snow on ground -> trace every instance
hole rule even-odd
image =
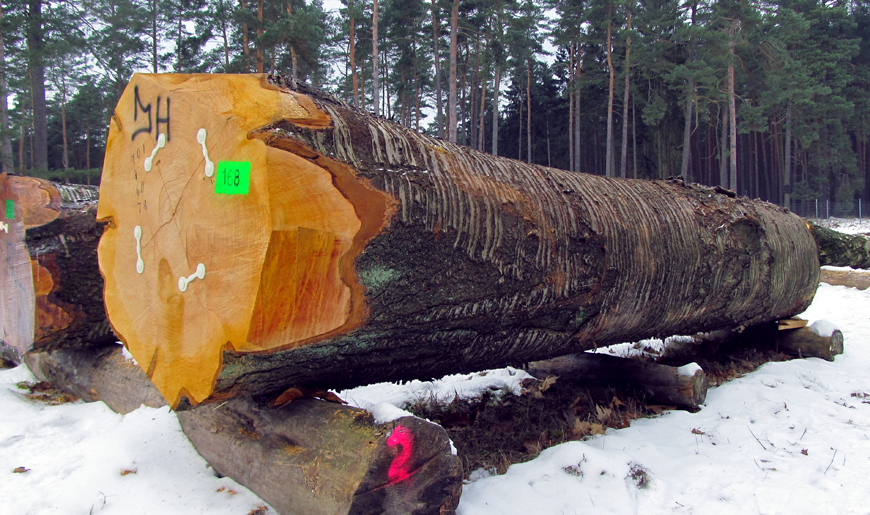
[[[536,460],[512,466],[504,475],[476,474],[479,479],[465,484],[458,514],[656,514],[673,513],[722,514],[748,513],[817,514],[870,513],[870,291],[822,284],[804,318],[829,320],[843,330],[846,352],[831,363],[816,358],[765,364],[757,371],[708,391],[706,405],[697,413],[672,411],[581,442],[571,442],[546,449]],[[0,372],[0,515],[83,514],[173,514],[246,515],[266,504],[229,478],[219,478],[186,440],[174,415],[167,409],[142,408],[120,417],[101,403],[76,403],[52,406],[29,401],[15,383],[35,380],[25,366]],[[477,395],[485,389],[516,388],[526,373],[510,368],[485,372],[448,376],[438,381],[378,384],[341,392],[342,398],[391,418],[413,400]],[[619,355],[663,344],[652,340],[618,347]],[[268,507],[256,513],[276,513]],[[28,472],[13,472],[20,466]]]

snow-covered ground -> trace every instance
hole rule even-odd
[[[825,514],[870,513],[870,291],[822,284],[804,318],[830,320],[844,331],[846,352],[831,363],[816,359],[768,363],[756,371],[709,391],[705,406],[695,414],[675,410],[581,442],[571,442],[546,449],[536,460],[512,466],[504,475],[482,477],[465,485],[458,512],[462,514],[657,514],[661,513],[732,514],[740,513]],[[174,415],[167,409],[141,408],[125,416],[114,414],[103,403],[48,405],[28,400],[15,383],[35,380],[25,367],[0,371],[0,515],[55,514],[181,514],[235,515],[276,513],[249,491],[228,478],[219,478],[186,440]],[[346,400],[385,414],[417,398],[472,396],[486,388],[516,387],[525,374],[509,368],[487,373],[450,376],[438,381],[372,385],[339,393]],[[866,224],[853,232],[870,232]]]

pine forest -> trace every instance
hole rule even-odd
[[[858,216],[858,199],[870,199],[870,8],[868,0],[597,0],[343,0],[333,6],[314,0],[13,0],[2,3],[0,53],[0,157],[5,171],[74,182],[98,182],[111,112],[133,73],[273,73],[319,87],[355,106],[411,128],[496,155],[565,170],[618,177],[657,179],[681,176],[687,181],[721,186],[743,195],[795,208],[818,199],[849,206],[843,214]]]

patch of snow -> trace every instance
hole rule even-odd
[[[131,361],[133,364],[138,365],[138,363],[133,356],[124,345],[119,342],[118,342],[121,346],[121,351],[122,355],[126,361]]]
[[[698,371],[702,370],[701,366],[694,362],[693,362],[686,365],[682,366],[677,369],[680,376],[693,377]]]
[[[841,329],[831,322],[827,320],[818,320],[807,327],[814,333],[819,336],[828,338],[833,336],[834,332]]]
[[[373,415],[376,424],[384,424],[406,416],[414,416],[413,414],[407,411],[387,402],[380,402],[366,409]]]

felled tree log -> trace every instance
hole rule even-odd
[[[178,413],[183,430],[199,452],[218,473],[229,476],[252,490],[282,514],[316,515],[321,514],[453,514],[461,494],[462,474],[460,459],[452,453],[447,433],[440,426],[412,417],[403,417],[386,424],[375,424],[371,414],[361,409],[309,398],[297,400],[276,409],[257,404],[248,399],[234,399],[218,405],[206,405]]]
[[[527,362],[623,341],[755,324],[800,313],[810,303],[818,282],[818,256],[810,231],[800,218],[771,204],[737,198],[730,192],[671,181],[636,181],[570,173],[499,158],[417,134],[308,89],[293,92],[281,79],[262,75],[151,75],[135,74],[121,98],[110,128],[97,218],[110,223],[99,245],[100,265],[106,280],[105,303],[114,328],[173,407],[283,390],[291,384],[339,388],[377,381],[411,379]]]
[[[862,235],[849,235],[825,228],[811,222],[807,222],[818,247],[820,265],[841,266],[850,266],[854,268],[870,268],[870,239]]]
[[[80,348],[68,348],[51,351],[34,351],[26,353],[23,360],[31,371],[39,380],[48,382],[63,391],[88,402],[102,401],[118,414],[127,414],[143,405],[156,408],[167,405],[165,401],[143,371],[135,362],[124,357],[119,343],[106,345]]]
[[[546,360],[532,362],[527,365],[526,370],[535,377],[556,376],[562,381],[593,386],[628,386],[643,391],[651,401],[693,410],[698,409],[705,400],[709,384],[706,373],[696,364],[677,367],[601,354],[579,353]]]
[[[838,271],[821,269],[820,274],[820,281],[832,285],[841,285],[856,288],[860,290],[865,290],[870,287],[870,272],[864,271]]]
[[[4,173],[0,175],[0,223],[0,263],[4,264],[0,269],[0,357],[9,362],[20,363],[22,354],[32,344],[34,328],[34,307],[35,299],[30,258],[24,243],[24,235],[23,210],[17,192],[13,190],[9,176]]]
[[[2,312],[4,331],[13,336],[3,338],[10,353],[19,357],[31,349],[49,350],[112,343],[116,341],[108,322],[102,300],[102,279],[97,262],[96,247],[104,227],[96,222],[97,187],[76,185],[62,185],[31,177],[7,177],[5,181],[6,200],[10,201],[13,214],[8,235],[0,228],[0,237],[10,237],[5,251],[11,262],[2,279],[5,303]]]

